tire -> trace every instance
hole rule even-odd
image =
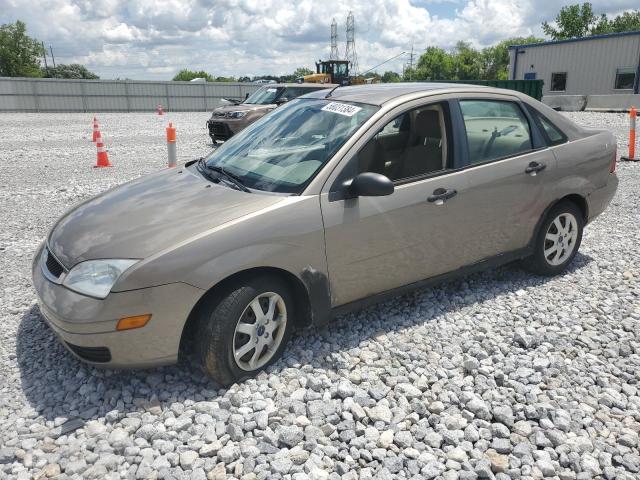
[[[198,323],[197,336],[194,341],[196,357],[205,373],[224,386],[254,376],[280,357],[289,339],[293,328],[294,306],[292,295],[284,282],[273,276],[262,276],[254,278],[246,278],[242,281],[230,286],[204,303]],[[258,347],[253,347],[237,358],[234,353],[242,353],[241,347],[247,348],[257,344],[262,352],[254,359]],[[263,317],[259,319],[258,307],[262,309]],[[272,310],[271,321],[268,316]],[[273,303],[273,310],[268,309]]]
[[[526,269],[536,274],[544,276],[553,276],[562,273],[573,260],[580,246],[584,227],[584,221],[582,211],[571,201],[561,201],[550,209],[541,225],[534,244],[534,253],[522,263]]]

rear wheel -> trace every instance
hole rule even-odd
[[[553,207],[546,216],[541,227],[535,242],[533,255],[524,262],[525,267],[531,271],[540,275],[549,276],[557,275],[566,269],[577,253],[581,242],[584,224],[582,213],[576,205],[569,201],[562,201]]]
[[[211,299],[203,308],[199,324],[198,335],[195,341],[198,357],[204,372],[225,386],[234,382],[254,375],[280,357],[289,338],[292,327],[293,303],[291,295],[285,284],[276,277],[266,276],[248,280],[230,287],[220,297]]]

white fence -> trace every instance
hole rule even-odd
[[[246,95],[255,91],[260,86],[249,83],[230,83],[222,82],[210,83],[137,81],[129,80],[73,80],[0,77],[0,112],[134,112],[155,110],[158,104],[162,105],[165,111],[210,111],[219,105],[222,98],[244,99]]]

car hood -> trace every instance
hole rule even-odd
[[[277,106],[274,104],[239,104],[237,105],[227,105],[219,107],[213,110],[212,116],[215,118],[216,114],[222,113],[242,111],[251,111],[272,109]]]
[[[282,200],[282,196],[242,192],[204,179],[193,167],[167,170],[138,179],[105,192],[75,207],[64,215],[52,229],[48,239],[49,250],[68,268],[88,259],[125,258],[142,259],[225,223],[270,206]]]

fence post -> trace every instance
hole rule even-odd
[[[127,112],[130,113],[131,111],[130,99],[129,88],[129,84],[128,80],[124,80],[124,85],[126,104]]]
[[[83,112],[87,113],[87,109],[86,88],[86,83],[85,79],[80,81],[81,91],[81,96]]]
[[[28,79],[30,80],[24,80],[31,83],[31,87],[34,98],[34,104],[36,112],[40,112],[39,103],[39,95],[37,85],[37,80],[33,79]]]
[[[171,111],[169,95],[169,83],[167,83],[165,84],[166,100],[167,98],[166,107],[166,111],[169,112]]]

